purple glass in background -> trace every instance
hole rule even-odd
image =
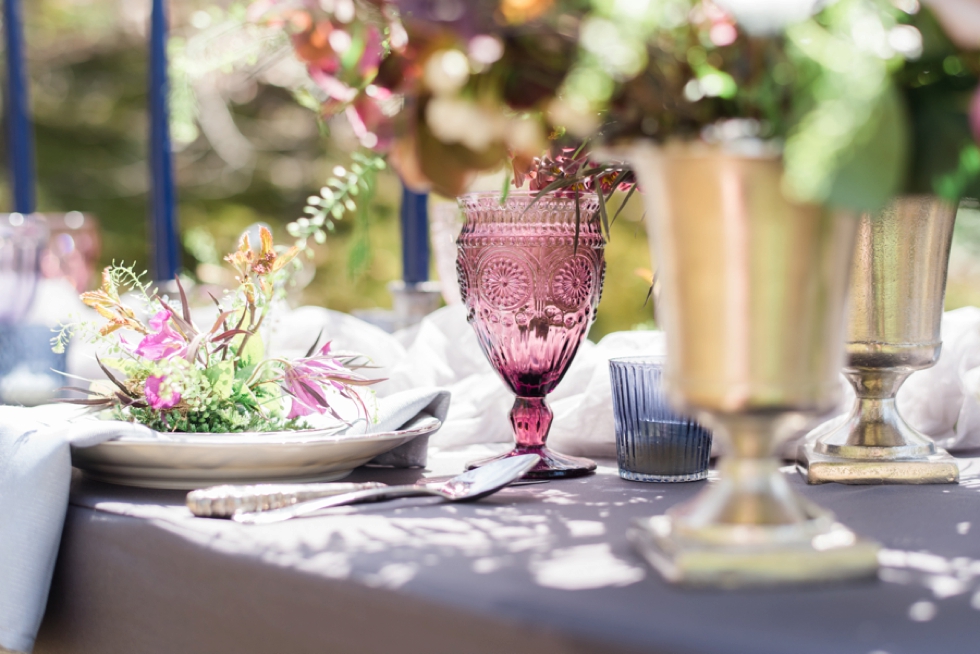
[[[48,243],[48,229],[43,219],[34,215],[26,215],[18,213],[0,214],[0,325],[16,324],[24,318],[31,306],[39,279],[41,255]]]
[[[457,271],[462,299],[481,347],[490,362],[517,397],[509,415],[517,443],[513,450],[499,458],[534,452],[542,458],[525,478],[555,478],[586,475],[596,468],[593,460],[557,454],[545,445],[553,415],[544,398],[559,384],[596,315],[605,270],[604,243],[598,220],[597,196],[584,193],[580,198],[580,223],[576,247],[576,199],[548,196],[532,204],[536,192],[513,191],[502,205],[499,193],[473,193],[458,198],[466,222],[458,239]],[[470,468],[488,463],[491,459],[470,464]]]
[[[664,357],[631,357],[610,360],[610,370],[617,449],[620,476],[627,480],[653,482],[683,482],[700,480],[707,477],[712,439],[712,433],[692,419],[677,414],[669,406],[661,385]]]
[[[62,214],[46,212],[43,216],[50,233],[48,244],[41,256],[40,263],[41,277],[45,279],[65,279],[80,293],[90,290],[98,284],[98,263],[101,252],[101,240],[99,222],[94,215],[73,211]]]

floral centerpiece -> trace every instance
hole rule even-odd
[[[202,329],[193,319],[184,289],[177,279],[178,304],[161,294],[128,266],[114,265],[104,269],[101,289],[81,294],[81,300],[106,320],[102,323],[76,322],[64,326],[54,341],[55,350],[62,350],[71,336],[99,344],[104,354],[98,361],[107,379],[87,388],[71,388],[89,397],[67,401],[101,410],[106,417],[140,423],[159,431],[223,433],[308,429],[310,416],[326,414],[346,423],[353,416],[373,420],[373,394],[364,388],[376,382],[357,373],[367,365],[362,357],[334,353],[330,342],[312,344],[305,356],[293,360],[266,355],[261,329],[292,270],[291,262],[299,248],[277,251],[270,232],[263,226],[258,247],[253,248],[246,233],[237,250],[225,258],[235,270],[238,287],[220,300],[214,299],[216,316]]]
[[[579,55],[557,94],[569,105],[589,107],[603,119],[598,131],[606,142],[621,143],[634,141],[732,143],[764,142],[780,154],[784,165],[783,190],[799,201],[862,209],[877,209],[897,193],[934,193],[952,199],[980,193],[980,152],[970,132],[969,114],[976,125],[980,106],[971,96],[980,91],[980,27],[970,4],[953,1],[843,0],[827,3],[799,0],[771,4],[749,0],[669,0],[646,4],[595,2],[582,22]]]
[[[251,6],[250,17],[258,23],[279,26],[290,34],[295,52],[319,90],[318,109],[325,117],[345,113],[363,147],[386,156],[405,182],[418,190],[431,189],[450,198],[463,192],[478,172],[498,168],[511,156],[535,157],[545,150],[554,122],[545,117],[550,111],[561,117],[561,104],[551,106],[558,88],[572,64],[578,46],[575,22],[561,21],[571,10],[562,3],[525,3],[482,0],[456,4],[444,11],[440,3],[341,0],[329,4],[310,1],[260,0]]]

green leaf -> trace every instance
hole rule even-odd
[[[240,348],[245,336],[236,336],[236,349],[239,349],[238,354],[238,358],[241,366],[253,366],[257,365],[264,359],[265,351],[264,345],[261,337],[257,334],[252,334],[244,344],[244,348]]]
[[[853,146],[841,154],[835,174],[831,176],[831,182],[827,202],[831,206],[865,210],[875,210],[883,206],[900,190],[906,178],[909,153],[909,119],[904,105],[893,87],[879,99],[871,118],[856,135]]]
[[[614,224],[616,220],[619,216],[633,195],[637,188],[637,184],[633,184],[630,188],[625,197],[618,208],[611,221]],[[626,174],[626,170],[621,174],[620,178]]]
[[[256,365],[252,364],[254,365],[239,366],[235,372],[235,377],[236,381],[242,382],[246,381],[250,378],[256,367]]]
[[[216,396],[222,399],[227,399],[231,397],[233,390],[233,385],[235,378],[235,369],[233,361],[223,361],[211,366],[204,371],[205,376],[209,381],[211,385],[212,391]]]

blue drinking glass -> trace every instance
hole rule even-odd
[[[711,432],[692,419],[675,413],[668,405],[661,383],[662,374],[665,357],[630,357],[609,360],[620,477],[628,480],[652,482],[682,482],[702,480],[707,477],[712,439]]]

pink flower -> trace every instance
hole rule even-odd
[[[368,80],[373,79],[377,74],[381,62],[385,53],[382,41],[382,36],[378,29],[372,25],[367,24],[364,51],[357,65],[357,69],[361,76]]]
[[[314,392],[322,396],[322,390],[315,384],[306,379],[293,368],[286,372],[283,386],[291,396],[291,407],[286,419],[291,419],[316,413],[321,414],[327,410],[312,393]]]
[[[291,396],[291,408],[286,418],[291,419],[316,413],[321,414],[328,412],[337,415],[330,406],[325,388],[331,388],[349,399],[357,399],[348,390],[344,383],[355,383],[362,381],[330,354],[331,343],[327,342],[315,356],[297,359],[286,369],[282,382],[282,389]]]
[[[170,327],[169,322],[171,315],[170,311],[163,310],[156,314],[149,322],[151,333],[145,336],[136,347],[135,354],[152,361],[156,361],[182,355],[186,350],[187,343],[182,336]]]
[[[144,386],[144,394],[148,404],[153,408],[160,410],[173,408],[181,401],[181,395],[177,392],[172,390],[168,387],[163,389],[165,393],[161,394],[161,387],[166,382],[166,378],[162,376],[151,376],[146,379]]]
[[[335,76],[322,67],[318,66],[310,65],[307,68],[311,78],[328,96],[328,98],[340,104],[345,104],[354,100],[358,93],[357,89],[353,88],[341,81]]]
[[[371,91],[373,95],[362,94],[351,104],[346,108],[346,115],[353,131],[364,147],[378,151],[386,151],[390,146],[395,134],[393,119],[386,115],[382,108],[381,103],[387,101],[391,96],[391,92],[380,87],[372,86]]]

